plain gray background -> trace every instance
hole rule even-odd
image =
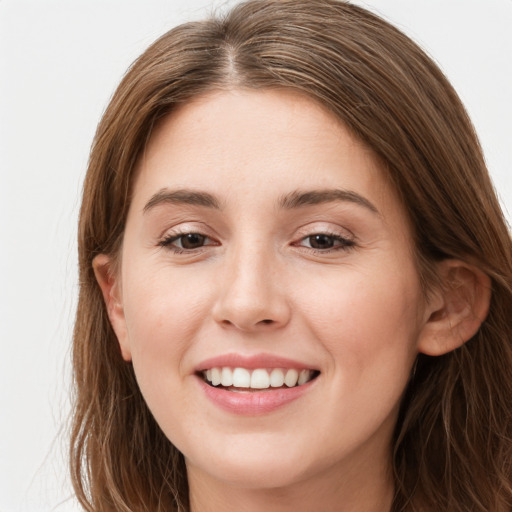
[[[94,129],[118,81],[130,63],[158,36],[181,21],[199,18],[223,2],[180,0],[0,0],[0,427],[0,512],[75,511],[67,478],[66,423],[69,411],[70,355],[69,350],[77,289],[75,236],[81,186]],[[512,0],[372,0],[356,2],[375,10],[407,32],[435,58],[459,92],[476,126],[503,206],[512,211],[512,56]]]

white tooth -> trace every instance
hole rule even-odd
[[[249,371],[243,368],[234,368],[232,376],[232,382],[234,387],[241,388],[249,388],[251,385],[251,375]]]
[[[302,369],[299,375],[298,381],[298,385],[300,385],[304,384],[310,380],[311,376],[311,372],[310,370]]]
[[[206,378],[210,383],[212,380],[212,371],[213,370],[209,369],[207,370],[206,371]]]
[[[216,367],[215,367],[211,369],[211,382],[213,386],[218,386],[221,382],[221,372],[220,368]]]
[[[267,370],[263,369],[256,369],[252,372],[251,379],[251,388],[260,389],[264,389],[270,387],[270,378]]]
[[[296,385],[297,384],[298,376],[298,371],[295,369],[289,369],[286,374],[285,379],[285,383],[287,387],[292,387]]]
[[[232,386],[233,384],[233,376],[231,368],[227,367],[223,367],[221,373],[221,382],[222,386],[227,387]]]
[[[273,369],[270,375],[270,386],[275,387],[282,387],[284,383],[284,375],[283,370],[279,369],[280,368],[276,368],[274,369]]]

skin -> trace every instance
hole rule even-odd
[[[427,302],[422,293],[413,255],[410,226],[403,208],[371,152],[328,112],[308,98],[289,91],[234,91],[209,93],[181,107],[157,127],[139,164],[122,247],[120,272],[112,277],[108,272],[112,261],[103,254],[94,264],[124,359],[132,361],[141,391],[163,432],[185,455],[193,512],[217,511],[389,511],[393,492],[390,462],[391,438],[401,397],[418,351],[439,354],[459,345],[473,327],[462,321],[466,303],[450,307],[450,294],[434,293]],[[298,360],[321,372],[302,397],[270,413],[243,416],[223,410],[206,398],[195,371],[200,361],[228,353],[251,355],[265,353]],[[283,204],[283,198],[318,190],[344,190],[344,197],[300,206]],[[190,200],[161,200],[169,191],[184,190],[209,194],[217,204],[190,204]],[[465,282],[481,284],[472,269],[452,261],[440,270]],[[181,248],[186,232],[203,235],[192,249]],[[446,324],[467,326],[454,337],[445,335]]]

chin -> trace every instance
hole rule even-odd
[[[243,450],[231,449],[223,452],[217,451],[206,458],[204,451],[201,457],[192,461],[185,457],[188,471],[196,469],[202,473],[206,473],[212,478],[223,482],[234,487],[250,489],[262,489],[283,488],[300,482],[312,471],[304,455],[303,449],[295,452],[282,449],[276,449],[268,445],[263,450],[260,444],[251,449],[247,447]],[[216,460],[218,464],[212,465],[211,460]]]

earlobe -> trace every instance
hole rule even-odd
[[[97,282],[102,292],[110,322],[118,339],[123,359],[126,361],[131,361],[131,353],[129,347],[123,306],[122,303],[120,280],[117,274],[113,269],[113,262],[111,257],[105,254],[100,254],[93,259],[93,268]]]
[[[441,284],[434,294],[426,313],[426,320],[419,338],[418,351],[427,355],[436,356],[447,353],[459,347],[476,334],[488,313],[491,297],[491,279],[477,267],[458,260],[445,260],[439,263],[438,272]]]

